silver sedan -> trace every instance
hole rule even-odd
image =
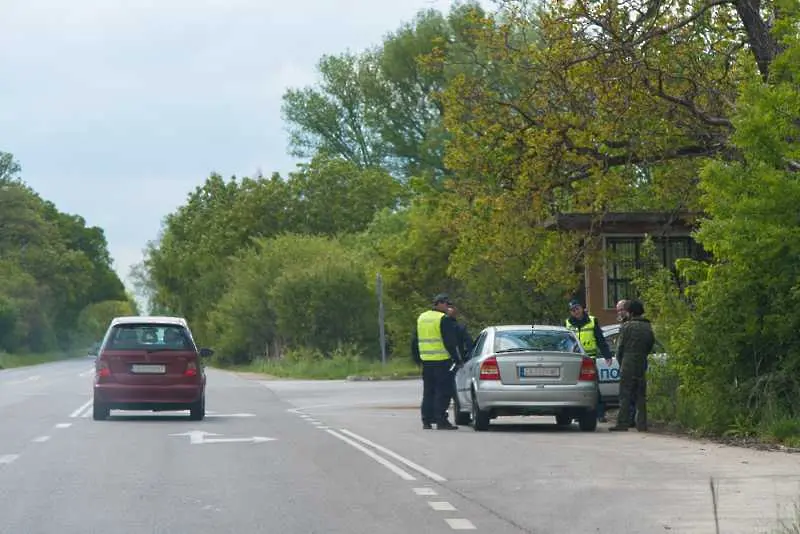
[[[581,430],[594,431],[597,426],[597,398],[598,392],[597,369],[594,360],[587,356],[577,337],[565,327],[536,325],[487,326],[479,335],[467,362],[456,373],[456,394],[454,400],[454,420],[461,425],[471,424],[477,432],[487,430],[491,420],[501,416],[536,415],[554,415],[558,425],[568,426],[577,418]]]

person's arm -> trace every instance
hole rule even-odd
[[[465,361],[472,350],[473,344],[472,339],[465,324],[464,326],[463,324],[462,329],[463,340],[465,349],[464,359],[465,357]]]
[[[412,336],[411,345],[411,350],[412,360],[418,365],[422,364],[421,356],[419,350],[418,340],[418,336],[415,328],[414,332]]]
[[[616,355],[618,364],[621,370],[624,353],[625,343],[625,332],[627,323],[624,323],[620,328],[618,337],[617,342],[617,353]]]
[[[603,334],[602,329],[598,321],[595,320],[594,327],[594,333],[598,347],[601,353],[606,360],[611,360],[613,355],[612,354],[609,346]]]
[[[460,362],[461,360],[458,349],[459,339],[458,327],[454,319],[446,315],[441,319],[440,328],[444,345],[454,362]]]

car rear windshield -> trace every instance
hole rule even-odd
[[[194,350],[194,346],[185,328],[179,325],[149,324],[126,324],[114,326],[106,343],[105,350],[174,350],[178,351],[185,350]]]
[[[517,330],[501,331],[496,333],[494,344],[494,352],[518,349],[527,350],[581,353],[580,346],[575,336],[569,332],[551,331],[525,329],[527,330]]]

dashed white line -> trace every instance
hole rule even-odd
[[[9,464],[19,458],[19,455],[15,454],[7,454],[5,455],[0,455],[0,464]]]
[[[339,433],[334,430],[328,429],[327,432],[364,453],[405,480],[410,481],[417,480],[414,476],[377,454],[358,443]]]
[[[94,374],[95,370],[95,368],[91,368],[86,371],[83,372],[78,375],[80,377],[85,377]]]
[[[90,398],[88,401],[78,408],[72,412],[69,416],[71,418],[75,418],[80,417],[80,415],[92,405],[93,400]]]
[[[438,511],[456,511],[456,509],[451,503],[443,501],[428,501],[428,503],[433,510]]]
[[[326,430],[330,428],[331,427],[325,426],[317,426],[316,428],[323,430]]]
[[[433,496],[437,495],[437,492],[431,488],[424,487],[422,488],[413,488],[414,493],[419,496]]]
[[[431,479],[438,482],[443,482],[447,480],[443,477],[433,472],[392,451],[365,438],[345,429],[341,429],[341,432],[370,446],[390,456]]]
[[[70,427],[73,424],[71,423],[59,423],[54,426],[57,428],[62,429]]]
[[[49,440],[50,438],[50,436],[41,436],[31,440],[34,442],[39,443],[43,443]]]
[[[459,518],[447,518],[445,520],[450,527],[454,530],[476,530],[475,526],[472,522],[467,519]]]

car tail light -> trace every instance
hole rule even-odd
[[[589,357],[584,357],[582,361],[580,372],[579,381],[595,381],[597,376],[595,361]]]
[[[197,376],[198,372],[196,362],[192,361],[187,362],[187,367],[184,372],[184,376],[191,377]]]
[[[109,366],[107,361],[102,359],[98,359],[96,365],[96,375],[97,379],[110,377],[111,373],[111,370]]]
[[[500,380],[500,375],[496,357],[492,356],[482,362],[480,367],[480,371],[479,380]]]

